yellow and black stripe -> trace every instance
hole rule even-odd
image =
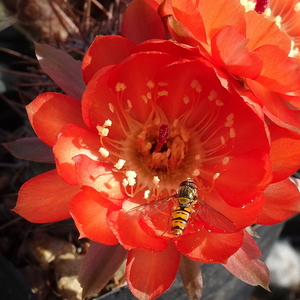
[[[182,234],[187,225],[187,223],[191,213],[191,209],[192,208],[188,207],[177,206],[175,210],[173,211],[172,216],[172,233],[177,236]]]

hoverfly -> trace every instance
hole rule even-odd
[[[235,226],[229,219],[209,205],[202,200],[198,198],[198,189],[196,184],[191,179],[180,183],[178,190],[175,194],[155,201],[137,206],[127,211],[125,215],[128,218],[141,218],[153,215],[166,209],[170,200],[175,199],[177,200],[177,205],[172,214],[172,224],[171,231],[173,235],[178,236],[182,235],[189,222],[192,213],[196,213],[200,218],[216,228],[229,232],[235,231]],[[198,204],[196,211],[194,208],[196,204]]]

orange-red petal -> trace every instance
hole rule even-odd
[[[272,179],[271,166],[268,155],[265,155],[259,151],[254,150],[231,159],[224,170],[214,183],[215,188],[225,201],[231,206],[240,207],[249,203],[260,194],[260,192],[266,188]],[[230,188],[230,193],[228,192]]]
[[[129,56],[131,50],[134,46],[134,43],[130,40],[120,36],[111,35],[107,36],[97,36],[85,54],[84,58],[82,62],[82,70],[84,79],[87,84],[95,74],[98,71],[102,68],[111,65],[118,64],[128,56]]]
[[[256,49],[264,45],[276,45],[286,53],[286,55],[290,52],[290,40],[287,34],[279,29],[275,22],[269,20],[263,16],[258,14],[253,11],[248,11],[244,16],[246,23],[246,36],[249,40],[247,47],[251,50]]]
[[[30,104],[26,106],[27,113],[31,124],[34,130],[41,140],[50,146],[52,146],[55,144],[57,137],[61,130],[65,125],[70,123],[75,124],[79,126],[85,126],[81,114],[81,105],[80,101],[76,99],[66,95],[57,93],[44,93],[35,98]]]
[[[263,61],[263,68],[260,76],[256,80],[265,87],[270,90],[282,93],[288,93],[286,92],[296,91],[300,89],[300,69],[299,62],[295,58],[289,57],[285,51],[274,45],[265,45],[255,50],[260,56]]]
[[[107,220],[112,230],[117,237],[119,241],[125,249],[130,249],[135,248],[140,249],[151,252],[156,251],[162,251],[167,248],[167,244],[165,240],[158,237],[151,236],[145,233],[141,228],[139,224],[139,219],[126,218],[123,211],[109,211],[108,214],[108,218]]]
[[[53,149],[57,165],[57,170],[61,177],[62,176],[67,183],[72,184],[78,184],[78,180],[77,175],[75,168],[75,164],[72,158],[80,154],[84,154],[95,159],[103,159],[98,151],[100,146],[99,136],[95,133],[85,128],[81,127],[72,124],[68,124],[70,125],[65,126],[56,143]]]
[[[13,210],[20,215],[31,222],[40,223],[54,222],[65,219],[70,217],[70,204],[71,200],[80,190],[78,186],[72,186],[68,184],[58,175],[56,169],[37,176],[27,181],[20,189],[16,206]]]
[[[169,288],[173,282],[175,278],[179,264],[180,256],[179,252],[171,242],[165,251],[153,253],[146,252],[134,249],[129,251],[126,269],[126,279],[129,287],[134,296],[139,299],[150,300],[155,299]]]
[[[242,207],[235,207],[231,206],[224,201],[218,194],[214,189],[213,191],[203,196],[204,201],[211,206],[216,210],[224,215],[233,222],[237,230],[242,229],[246,227],[256,223],[257,218],[261,212],[264,205],[265,198],[263,194],[261,193],[248,204]]]
[[[112,90],[116,90],[117,84],[122,83],[128,88],[121,92],[119,97],[122,97],[123,107],[117,108],[122,110],[127,109],[127,99],[131,100],[132,107],[130,107],[130,113],[142,124],[146,122],[149,117],[149,113],[153,108],[152,104],[156,99],[147,99],[147,96],[149,92],[149,82],[154,79],[155,74],[164,66],[173,62],[177,58],[170,54],[159,52],[141,52],[143,53],[134,54],[121,64],[118,65],[118,68],[108,81],[108,85]],[[146,98],[148,101],[144,101],[143,97]],[[163,90],[166,88],[162,87],[160,88]]]
[[[271,119],[274,123],[280,126],[296,132],[300,133],[300,111],[291,109],[288,102],[278,93],[271,91],[267,89],[257,82],[252,80],[248,79],[247,84],[251,90],[257,98],[261,103],[263,107],[263,110],[267,117]]]
[[[97,161],[94,160],[85,155],[79,155],[73,158],[76,166],[76,171],[78,175],[79,184],[85,192],[91,196],[95,196],[94,201],[99,201],[100,204],[104,206],[109,207],[107,203],[104,203],[102,198],[105,197],[115,205],[121,206],[123,201],[127,198],[123,192],[123,187],[121,184],[123,178],[121,173],[113,172],[112,171],[113,166],[111,164]],[[99,195],[96,195],[92,190],[87,188],[91,188]]]
[[[285,220],[297,213],[300,212],[300,194],[298,189],[294,183],[289,179],[285,179],[285,180],[275,183],[269,185],[264,192],[265,200],[265,204],[260,215],[255,223],[267,225],[276,224]]]
[[[241,247],[243,240],[243,231],[237,231],[239,232],[225,234],[221,233],[212,233],[202,229],[199,233],[195,234],[187,235],[183,238],[174,242],[179,251],[191,259],[205,263],[225,263],[230,256],[234,253]]]
[[[131,40],[136,44],[143,42],[150,39],[166,39],[166,34],[163,23],[161,19],[156,10],[158,5],[153,1],[135,0],[130,3],[124,13],[123,18],[121,32],[123,36]]]
[[[239,0],[217,0],[213,1],[209,0],[202,0],[198,2],[198,8],[204,21],[204,25],[208,36],[211,40],[215,34],[222,28],[227,25],[231,25],[240,33],[245,35],[246,31],[246,24],[244,18],[244,7],[241,5]]]
[[[258,77],[260,74],[263,66],[263,62],[260,56],[257,52],[248,50],[247,47],[248,40],[231,26],[225,26],[214,36],[211,42],[211,49],[214,61],[215,61],[220,65],[226,68],[227,71],[233,74],[242,78],[246,77],[254,79]]]
[[[108,245],[113,245],[118,243],[118,241],[107,224],[106,220],[107,208],[100,205],[83,192],[81,192],[76,195],[72,199],[70,208],[70,212],[75,222],[77,228],[80,234],[80,238],[86,237],[96,242]]]
[[[300,155],[300,134],[290,131],[284,128],[280,127],[276,125],[270,125],[269,128],[271,136],[272,141],[271,146],[270,158],[272,163],[273,175],[273,183],[284,179],[296,172],[300,167],[300,163],[299,159]]]
[[[101,69],[100,69],[94,77],[89,82],[85,91],[83,95],[82,102],[82,112],[83,118],[85,122],[90,129],[97,132],[96,127],[99,126],[103,126],[104,122],[107,120],[111,120],[113,125],[109,128],[109,137],[112,139],[125,139],[124,135],[122,125],[119,118],[119,114],[114,113],[115,109],[119,109],[118,105],[118,99],[117,95],[114,90],[110,89],[107,84],[107,81],[110,77],[114,70],[113,66]],[[120,117],[122,118],[122,114]]]
[[[172,0],[172,8],[175,19],[181,23],[185,25],[184,26],[190,30],[193,35],[193,37],[201,42],[205,42],[207,41],[206,36],[206,34],[202,17],[194,2],[195,1],[190,1]]]

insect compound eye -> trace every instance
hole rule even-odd
[[[186,186],[190,187],[194,189],[197,189],[197,185],[192,181],[184,181],[180,183],[180,187],[184,187],[182,186],[186,187]]]

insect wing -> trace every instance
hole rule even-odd
[[[232,232],[236,230],[235,226],[232,222],[232,221],[222,214],[209,205],[201,200],[198,201],[199,205],[198,216],[211,225],[215,227],[228,232]]]
[[[166,209],[168,205],[168,201],[172,199],[173,197],[174,196],[169,196],[164,198],[163,198],[144,204],[137,206],[129,210],[125,213],[125,217],[128,218],[141,218],[153,215],[162,211]]]

